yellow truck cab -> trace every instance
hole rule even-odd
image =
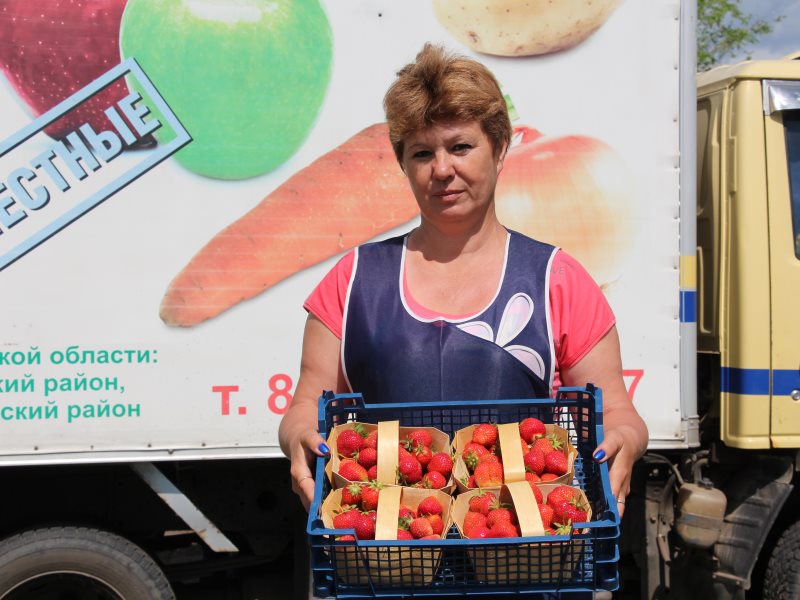
[[[788,599],[800,597],[800,498],[796,491],[800,434],[800,202],[800,59],[800,53],[781,60],[755,61],[717,68],[697,76],[696,261],[689,258],[681,263],[682,288],[696,289],[696,304],[692,306],[697,326],[697,411],[699,419],[699,442],[685,452],[648,453],[639,492],[644,496],[639,512],[626,514],[634,532],[645,531],[639,565],[648,576],[642,578],[643,597]]]

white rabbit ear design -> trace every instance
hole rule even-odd
[[[506,306],[502,316],[495,341],[496,344],[504,347],[521,333],[532,317],[534,310],[534,302],[527,294],[519,293],[511,297]]]
[[[472,322],[457,325],[458,328],[473,336],[489,341],[493,341],[493,331],[490,325],[481,321],[476,321]]]
[[[505,350],[524,364],[541,379],[545,380],[545,367],[544,362],[540,354],[528,347],[519,345],[515,345],[505,347]]]

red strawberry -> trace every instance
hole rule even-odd
[[[541,420],[531,417],[529,417],[520,422],[519,427],[520,437],[527,442],[532,443],[536,437],[544,437],[546,434],[546,426]]]
[[[407,530],[403,529],[398,529],[397,531],[397,535],[396,539],[399,541],[400,540],[413,540],[414,538],[412,534]]]
[[[339,468],[338,474],[349,481],[366,481],[369,479],[368,474],[366,469],[353,460],[343,461]]]
[[[541,481],[544,482],[552,481],[558,479],[559,476],[553,473],[543,473],[541,476]]]
[[[363,448],[357,452],[356,457],[357,462],[367,469],[377,464],[377,450],[372,448]]]
[[[410,432],[406,435],[406,439],[411,443],[411,447],[424,446],[430,446],[433,442],[433,438],[429,432],[425,430],[420,429],[418,430],[414,430]]]
[[[347,486],[342,489],[342,504],[349,505],[358,505],[361,501],[362,486],[358,484],[354,483]]]
[[[447,481],[442,474],[436,471],[432,471],[425,474],[421,481],[422,487],[430,489],[441,489],[445,487],[447,483]]]
[[[372,510],[361,514],[363,514],[369,516],[373,522],[377,522],[377,512],[376,510]]]
[[[545,454],[536,448],[532,448],[528,453],[523,456],[523,460],[526,471],[539,475],[545,470],[546,462]]]
[[[443,533],[444,527],[444,523],[441,515],[437,514],[432,514],[424,516],[430,523],[432,528],[433,534],[440,535]]]
[[[401,442],[398,448],[398,460],[401,460],[408,457],[413,457],[413,453],[412,455],[403,445],[402,442]]]
[[[347,457],[353,457],[363,446],[364,438],[354,430],[348,429],[341,432],[338,436],[336,442],[337,452],[341,455]]]
[[[371,511],[377,509],[380,491],[384,486],[381,482],[373,481],[363,487],[362,494],[362,509],[365,511]]]
[[[335,529],[354,529],[362,514],[357,510],[353,509],[349,509],[334,516],[333,521],[333,525]]]
[[[474,470],[478,463],[479,458],[484,455],[490,452],[483,446],[473,442],[468,442],[462,452],[462,459],[471,473]]]
[[[363,540],[374,539],[375,535],[375,522],[369,513],[363,513],[355,526],[356,537]]]
[[[357,539],[352,535],[348,534],[336,537],[336,540],[341,541],[354,541]]]
[[[503,482],[503,466],[497,463],[485,462],[475,467],[475,481],[478,486],[482,488],[491,487],[499,487]]]
[[[471,511],[478,512],[484,515],[487,515],[492,505],[497,502],[497,496],[492,492],[482,490],[469,499],[469,510]]]
[[[489,463],[502,464],[500,457],[494,454],[487,454],[478,458],[478,465],[485,463]]]
[[[378,429],[373,429],[375,430],[370,431],[364,439],[364,443],[363,444],[365,448],[372,448],[377,449],[378,435]]]
[[[534,482],[529,480],[529,484],[532,490],[537,503],[541,503],[544,501],[542,492],[538,486]],[[526,474],[526,480],[528,475],[533,475],[531,474]]]
[[[410,532],[415,539],[419,539],[433,534],[433,529],[431,524],[425,517],[419,517],[410,523]]]
[[[563,514],[564,517],[569,520],[573,523],[579,523],[587,521],[587,512],[582,508],[575,504],[576,501],[574,500],[568,504],[564,513]]]
[[[408,485],[419,482],[422,478],[422,467],[418,460],[409,454],[410,455],[399,460],[398,470],[399,478],[401,482]]]
[[[467,479],[466,484],[465,482],[466,487],[470,488],[474,488],[478,487],[475,481],[474,475],[470,475]]]
[[[478,424],[473,431],[472,442],[482,445],[487,448],[493,445],[497,442],[498,436],[497,426],[489,424]]]
[[[369,480],[376,480],[377,478],[377,465],[373,465],[367,471]]]
[[[545,529],[549,528],[552,522],[554,514],[553,508],[546,504],[539,503],[538,506],[543,525]]]
[[[465,515],[462,525],[462,531],[468,538],[470,532],[473,528],[478,526],[483,527],[487,527],[487,520],[486,516],[478,512],[468,511]]]
[[[466,536],[471,539],[477,539],[493,537],[491,531],[485,526],[476,526],[470,529],[470,533]]]
[[[399,509],[399,519],[403,519],[403,520],[407,519],[409,522],[417,517],[417,513],[409,508],[405,506],[401,505]]]
[[[429,496],[420,501],[417,507],[418,514],[421,516],[431,515],[432,514],[441,515],[443,511],[443,508],[438,499],[434,496]]]
[[[570,501],[580,496],[579,491],[569,485],[558,485],[549,492],[547,498],[547,503],[549,504],[553,502],[563,500]]]
[[[550,473],[553,473],[560,476],[566,474],[568,470],[568,464],[566,455],[558,451],[554,451],[544,456],[545,470]]]
[[[533,446],[540,449],[545,455],[555,450],[561,450],[562,444],[555,435],[552,434],[543,438],[538,438],[534,441]]]
[[[432,457],[427,466],[428,472],[435,471],[441,473],[445,479],[449,479],[453,468],[453,462],[449,454],[445,452],[437,452]]]
[[[491,530],[494,526],[494,525],[502,521],[514,522],[514,518],[512,512],[507,508],[498,507],[490,510],[487,516],[487,524]]]
[[[417,446],[413,452],[415,456],[420,463],[424,469],[428,465],[433,456],[433,453],[429,446]]]
[[[528,472],[526,470],[525,476],[526,480],[531,483],[540,482],[541,480],[540,476],[539,476],[534,473]]]
[[[505,538],[520,537],[520,533],[516,525],[509,521],[499,521],[494,526],[490,526],[490,531],[493,537],[500,537]]]

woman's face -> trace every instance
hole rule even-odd
[[[505,148],[495,154],[489,139],[478,122],[451,122],[442,124],[437,124],[412,134],[405,139],[402,165],[424,218],[436,222],[446,223],[472,220],[482,218],[493,201],[497,177],[501,170]]]

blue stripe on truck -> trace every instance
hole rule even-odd
[[[770,395],[770,369],[748,369],[724,367],[721,370],[721,392],[750,395]],[[793,390],[800,389],[800,370],[790,369],[772,370],[773,395],[790,395]]]
[[[696,323],[696,290],[680,290],[680,323]]]

